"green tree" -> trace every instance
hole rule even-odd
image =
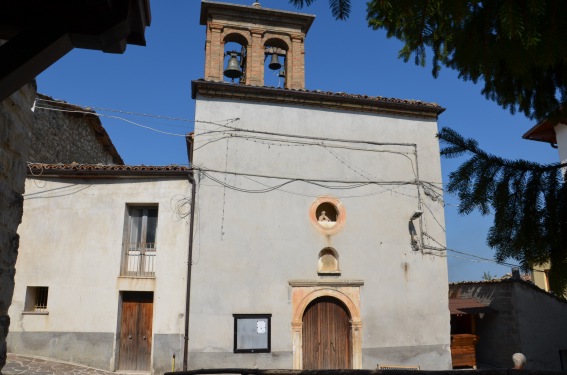
[[[344,20],[348,18],[351,10],[350,4],[350,0],[329,0],[329,5],[331,9],[333,16],[337,19]],[[308,6],[312,4],[315,0],[289,0],[289,2],[298,8],[303,8],[304,6]]]
[[[518,111],[533,119],[541,119],[559,114],[562,105],[567,99],[567,42],[567,2],[560,0],[473,0],[464,1],[443,0],[373,0],[367,2],[367,22],[374,29],[384,29],[389,37],[394,37],[405,43],[398,55],[406,62],[413,58],[416,64],[426,65],[426,52],[432,51],[432,73],[436,78],[442,66],[457,70],[461,79],[476,82],[483,82],[482,94],[513,113]],[[348,19],[351,1],[347,0],[328,0],[333,14],[338,19]],[[301,7],[311,5],[315,0],[289,0],[294,6]]]
[[[471,139],[465,139],[451,129],[443,128],[438,135],[443,146],[441,154],[446,157],[451,158],[469,155],[470,159],[449,175],[450,181],[446,190],[459,196],[460,201],[459,213],[468,214],[475,210],[485,215],[490,213],[494,213],[494,220],[487,237],[488,245],[496,250],[495,259],[503,263],[508,257],[517,260],[525,272],[534,265],[550,261],[551,265],[549,276],[551,289],[561,297],[567,289],[567,185],[564,178],[563,169],[567,164],[558,164],[543,165],[523,160],[508,160],[488,154],[480,149],[476,141]]]

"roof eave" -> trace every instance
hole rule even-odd
[[[43,166],[40,164],[32,164],[28,166],[27,173],[27,178],[40,178],[45,177],[54,178],[122,178],[126,179],[135,178],[173,178],[186,179],[187,175],[192,173],[192,169],[188,168],[172,169],[146,169],[142,170],[138,169],[96,169],[97,167],[93,165],[92,169],[66,168],[63,167],[59,168],[53,165],[47,166]],[[136,165],[132,168],[138,168]],[[129,168],[130,166],[125,167]]]
[[[292,12],[260,7],[258,8],[251,6],[221,2],[202,0],[200,16],[200,25],[206,25],[208,20],[208,15],[211,10],[224,11],[236,10],[240,12],[244,11],[253,13],[265,17],[266,15],[270,15],[282,17],[290,17],[297,20],[301,20],[304,34],[308,32],[315,19],[315,15],[296,12]]]
[[[557,126],[557,121],[553,121],[546,119],[541,121],[534,126],[529,130],[522,136],[523,139],[544,142],[552,144],[557,144],[556,134],[554,128],[556,124]]]
[[[432,119],[437,119],[440,113],[445,112],[445,108],[435,105],[407,103],[400,101],[391,101],[386,98],[382,100],[374,98],[363,98],[350,95],[322,93],[305,90],[297,90],[265,87],[233,84],[200,80],[193,80],[192,85],[192,98],[196,99],[198,93],[204,97],[213,97],[283,104],[319,107],[360,112],[367,112]]]

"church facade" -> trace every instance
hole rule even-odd
[[[305,90],[304,40],[314,18],[308,15],[261,8],[202,1],[201,21],[207,28],[205,79],[192,82],[192,94],[196,102],[194,145],[192,164],[197,185],[197,194],[189,334],[191,368],[242,367],[310,369],[319,368],[374,368],[381,364],[437,369],[450,369],[447,265],[443,250],[445,242],[439,150],[437,139],[437,116],[444,110],[434,103]],[[284,80],[282,89],[264,86],[263,76],[268,69],[279,69]],[[230,43],[239,45],[237,49],[227,50]]]

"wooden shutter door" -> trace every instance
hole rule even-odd
[[[303,370],[322,369],[348,369],[352,368],[352,356],[350,336],[350,320],[348,312],[341,302],[333,298],[327,297],[322,297],[312,302],[307,308],[304,314],[303,321]]]
[[[123,292],[120,338],[119,367],[120,370],[129,370],[146,371],[150,369],[151,361],[152,326],[153,314],[153,293],[142,292],[138,293],[134,292]]]

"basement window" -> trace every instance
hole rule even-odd
[[[42,286],[28,286],[26,292],[25,304],[24,309],[24,313],[33,314],[48,314],[47,306],[48,298],[48,287]]]
[[[234,320],[234,353],[269,353],[271,350],[271,314],[233,314]]]

